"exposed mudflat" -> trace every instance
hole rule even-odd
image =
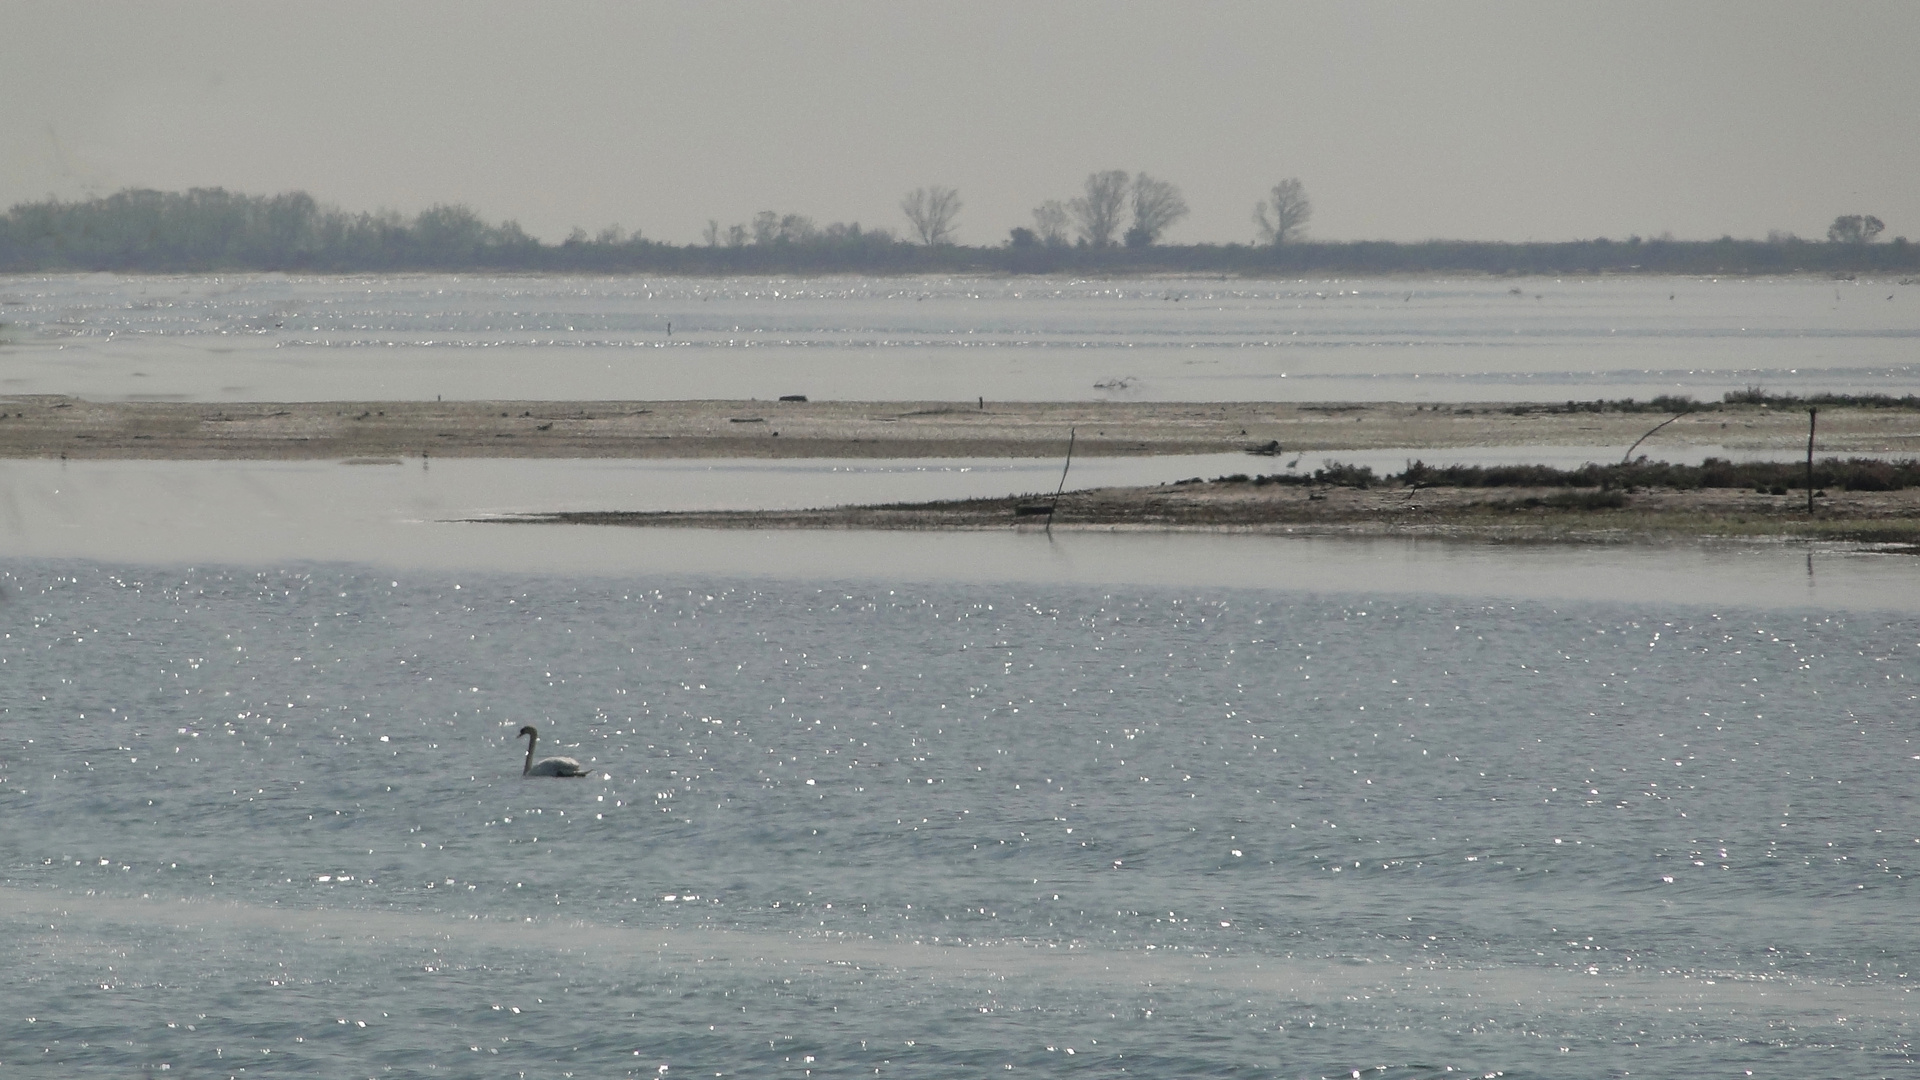
[[[100,402],[59,396],[0,397],[0,458],[309,459],[438,456],[600,458],[869,458],[1046,457],[1062,454],[1071,429],[1077,456],[1221,453],[1270,446],[1288,454],[1376,448],[1554,445],[1630,446],[1664,417],[1653,413],[1517,412],[1514,405],[1333,404],[1114,402],[1021,403],[965,402],[598,401],[301,402],[271,403]],[[1776,452],[1805,444],[1806,416],[1801,412],[1742,406],[1689,415],[1667,426],[1641,450],[1657,457],[1661,447],[1704,444]],[[1822,409],[1819,446],[1829,452],[1920,453],[1920,413],[1898,410]]]

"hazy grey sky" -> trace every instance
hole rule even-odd
[[[1278,178],[1300,176],[1315,204],[1314,237],[1552,239],[1607,235],[1758,236],[1777,228],[1819,237],[1836,213],[1877,213],[1893,233],[1920,237],[1920,2],[1100,3],[975,0],[960,3],[462,2],[0,2],[0,203],[146,187],[221,186],[258,194],[299,188],[347,209],[416,209],[456,201],[550,239],[616,222],[659,239],[694,241],[709,217],[728,225],[764,208],[901,229],[900,195],[921,184],[961,189],[960,240],[996,244],[1043,199],[1069,197],[1092,169],[1143,170],[1180,184],[1193,211],[1168,240],[1250,240],[1252,206]]]

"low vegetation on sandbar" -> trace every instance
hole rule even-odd
[[[1545,465],[1431,466],[1415,460],[1402,473],[1379,477],[1372,468],[1332,462],[1307,474],[1286,473],[1251,476],[1240,474],[1216,478],[1215,483],[1233,483],[1343,486],[1365,489],[1376,487],[1516,488],[1591,489],[1616,493],[1650,489],[1692,490],[1711,489],[1750,489],[1759,494],[1782,494],[1809,486],[1809,471],[1805,463],[1769,461],[1734,462],[1709,456],[1697,467],[1642,459],[1606,465],[1589,463],[1569,470]],[[1853,491],[1896,491],[1920,487],[1920,459],[1851,458],[1816,460],[1810,472],[1814,488]]]

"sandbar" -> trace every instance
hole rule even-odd
[[[1068,492],[1058,497],[1036,496],[778,511],[623,512],[561,512],[486,519],[505,522],[683,528],[946,530],[1196,531],[1312,536],[1404,536],[1520,542],[1610,543],[1709,537],[1833,541],[1906,553],[1920,545],[1920,488],[1894,491],[1819,491],[1809,515],[1805,490],[1778,495],[1743,489],[1638,489],[1620,495],[1618,506],[1582,505],[1580,493],[1561,488],[1353,488],[1334,485],[1257,485],[1244,478]]]
[[[1405,447],[1629,446],[1665,417],[1645,412],[1548,412],[1545,407],[1502,404],[1069,402],[613,401],[286,402],[269,403],[95,402],[71,396],[0,396],[0,458],[237,460],[370,459],[401,457],[586,458],[1007,458],[1062,456],[1072,432],[1075,456],[1210,454],[1263,448],[1277,454]],[[1681,417],[1640,450],[1657,458],[1662,448],[1705,445],[1778,454],[1806,444],[1806,413],[1760,406],[1723,406]],[[1920,411],[1837,407],[1820,412],[1819,446],[1825,452],[1920,454]]]

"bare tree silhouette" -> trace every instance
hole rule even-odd
[[[1071,225],[1071,219],[1066,206],[1058,200],[1048,200],[1033,210],[1034,231],[1041,242],[1052,247],[1065,246],[1068,242],[1068,231]]]
[[[1133,226],[1126,232],[1125,241],[1128,247],[1146,247],[1156,242],[1168,227],[1190,212],[1176,184],[1152,178],[1142,171],[1134,179],[1132,187]]]
[[[915,233],[926,247],[953,244],[952,225],[962,206],[957,190],[936,186],[928,188],[917,188],[902,199],[901,208],[912,224]]]
[[[1262,241],[1277,247],[1290,241],[1300,239],[1311,216],[1311,204],[1298,178],[1289,178],[1274,185],[1269,198],[1256,205],[1254,217]]]
[[[1083,239],[1092,247],[1103,248],[1112,246],[1127,200],[1130,179],[1124,170],[1112,170],[1089,174],[1084,187],[1084,195],[1070,200],[1068,208]]]

